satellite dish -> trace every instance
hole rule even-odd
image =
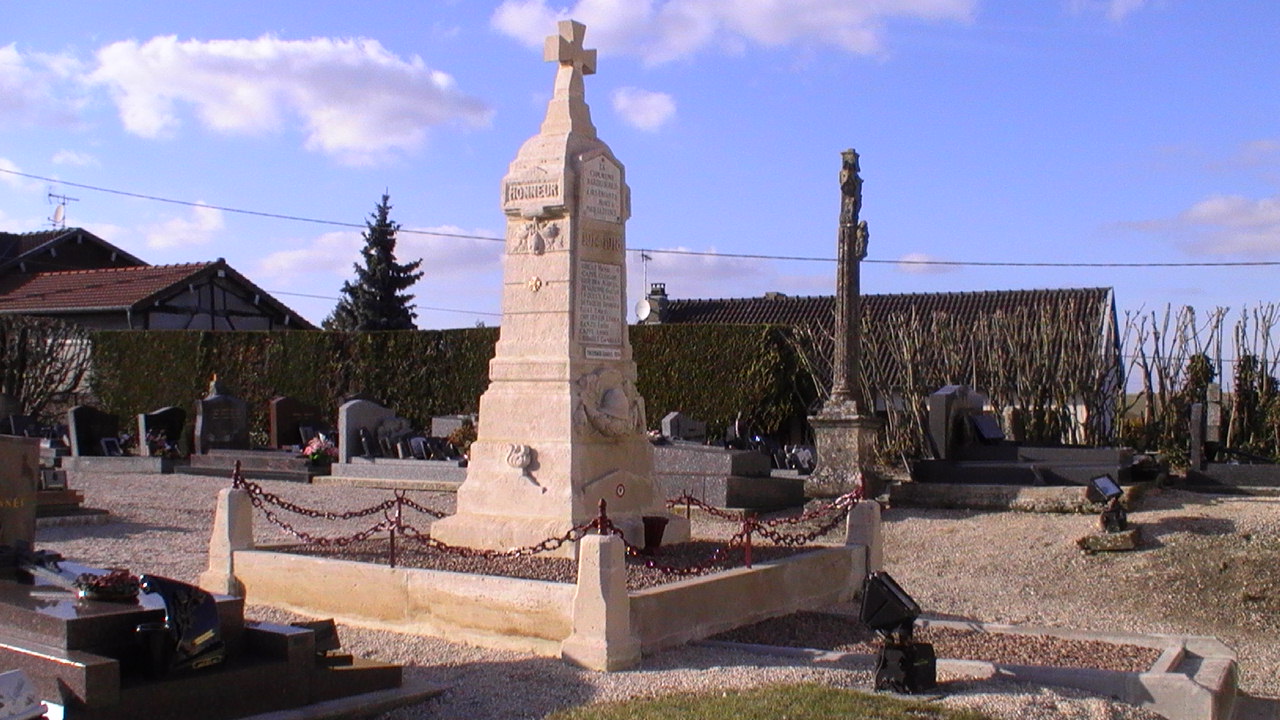
[[[62,224],[65,219],[65,205],[59,204],[55,209],[52,221],[56,224]]]
[[[647,299],[641,299],[636,303],[635,310],[636,314],[639,320],[644,321],[650,316],[652,309]]]

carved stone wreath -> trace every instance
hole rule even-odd
[[[577,380],[578,396],[578,405],[576,413],[576,423],[581,427],[593,430],[604,437],[618,438],[643,430],[643,413],[640,397],[632,382],[617,369],[601,368],[584,375]]]
[[[511,231],[514,236],[515,242],[511,252],[516,254],[529,253],[536,255],[541,255],[548,251],[562,250],[564,246],[563,229],[559,221],[540,218],[534,218],[512,226]]]

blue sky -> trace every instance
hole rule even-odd
[[[1275,300],[1275,267],[1045,268],[903,265],[903,259],[973,262],[1191,263],[1280,262],[1280,2],[1205,3],[1186,0],[621,0],[377,3],[320,2],[121,3],[0,1],[0,170],[188,202],[348,223],[362,223],[385,189],[404,228],[497,238],[503,231],[498,185],[521,143],[538,130],[555,74],[539,49],[558,17],[587,23],[586,45],[599,49],[599,73],[587,79],[587,97],[600,135],[625,165],[634,207],[627,234],[630,248],[834,258],[840,150],[860,151],[871,242],[862,288],[871,293],[1092,286],[1114,286],[1120,310],[1178,305],[1246,307]],[[0,172],[0,230],[23,232],[49,227],[49,192],[75,197],[66,218],[156,265],[223,258],[316,323],[329,312],[360,248],[359,230],[144,200]],[[500,242],[404,233],[398,255],[423,261],[424,279],[414,288],[421,328],[458,327],[499,322]],[[655,254],[647,264],[630,254],[629,305],[642,295],[643,280],[665,282],[673,297],[743,297],[774,291],[804,295],[833,293],[834,263]]]

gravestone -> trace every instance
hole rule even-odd
[[[103,439],[117,440],[119,435],[119,416],[92,407],[83,405],[71,408],[67,413],[68,433],[72,456],[102,456],[106,454],[102,444]]]
[[[969,418],[982,412],[987,397],[963,385],[946,385],[930,395],[927,400],[928,416],[929,420],[928,435],[935,458],[943,460],[955,458],[957,446],[964,443],[972,434]]]
[[[349,463],[352,458],[367,455],[361,437],[362,430],[371,438],[376,439],[376,432],[382,421],[397,417],[394,411],[370,400],[357,399],[349,401],[340,406],[338,413],[339,427],[339,463]]]
[[[706,439],[706,423],[689,418],[678,411],[673,411],[662,418],[661,425],[662,435],[673,440],[701,441]]]
[[[304,444],[311,439],[302,437],[300,429],[304,427],[311,428],[313,437],[315,432],[329,432],[329,424],[320,408],[292,397],[282,396],[273,398],[269,403],[268,412],[269,430],[269,447],[280,448]]]
[[[502,183],[501,205],[507,220],[501,332],[489,371],[490,384],[480,401],[478,437],[471,447],[467,478],[458,492],[457,513],[432,525],[432,537],[448,544],[495,550],[535,544],[594,519],[601,500],[607,500],[609,515],[632,543],[643,543],[643,516],[665,514],[652,479],[652,447],[646,437],[644,403],[635,386],[637,373],[625,323],[625,224],[631,212],[624,167],[596,134],[585,99],[584,76],[595,72],[596,51],[583,49],[584,25],[566,20],[546,42],[544,58],[558,65],[554,89],[540,133],[524,142]],[[671,521],[666,531],[672,543],[688,537],[688,523],[682,518]],[[567,544],[558,552],[574,556],[577,544]]]
[[[195,428],[195,454],[204,454],[213,449],[250,449],[248,407],[245,401],[231,395],[215,375],[211,381],[207,396],[197,402]]]
[[[36,417],[28,415],[12,414],[0,418],[0,434],[20,436],[37,437],[43,436],[44,430]]]
[[[40,443],[38,439],[9,436],[0,436],[0,546],[13,547],[20,542],[33,543],[36,527],[37,495],[37,485],[39,473],[39,449]]]
[[[445,416],[433,416],[431,420],[430,433],[431,437],[443,438],[447,438],[455,431],[467,424],[475,424],[475,420],[474,416],[468,415],[447,415]]]
[[[176,446],[181,439],[186,419],[186,412],[180,407],[170,406],[147,413],[141,413],[137,415],[137,429],[140,440],[139,445],[139,455],[146,456],[151,456],[150,444],[146,439],[150,437],[158,437],[162,434],[166,443]]]

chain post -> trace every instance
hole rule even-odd
[[[390,529],[389,538],[389,567],[394,568],[396,567],[396,527],[394,523]]]
[[[599,502],[598,510],[599,510],[597,530],[599,535],[608,535],[611,522],[607,515],[607,501],[602,497]]]
[[[751,511],[744,511],[743,518],[744,548],[744,564],[746,568],[752,569],[752,535],[755,525],[754,516]]]
[[[691,521],[692,501],[691,503],[692,497],[690,493],[687,489],[684,492],[684,496],[686,500],[686,519]]]

